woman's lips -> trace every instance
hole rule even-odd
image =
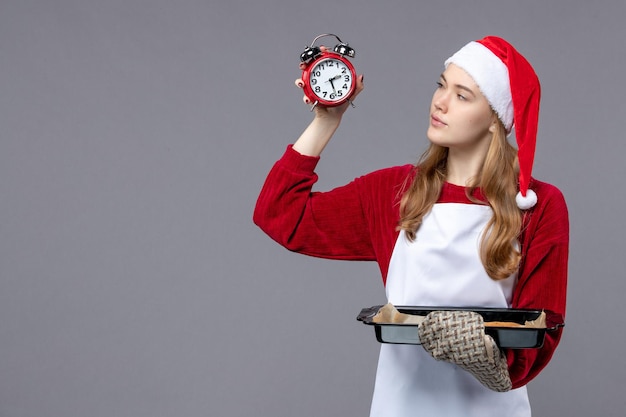
[[[440,119],[436,116],[435,115],[431,115],[431,124],[436,127],[446,126],[447,124]]]

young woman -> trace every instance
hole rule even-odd
[[[290,250],[313,256],[350,260],[373,260],[379,264],[389,304],[402,305],[545,309],[564,315],[565,305],[569,233],[567,207],[559,189],[531,177],[539,108],[540,85],[534,71],[524,57],[502,38],[488,37],[468,44],[446,61],[431,102],[427,135],[431,143],[417,165],[405,165],[376,171],[328,192],[312,192],[317,176],[314,171],[320,154],[339,125],[347,105],[331,108],[316,106],[314,120],[272,168],[260,194],[253,219],[271,238]],[[544,344],[540,349],[500,350],[485,332],[481,316],[472,312],[434,311],[419,328],[420,345],[382,344],[370,416],[530,416],[530,408],[525,385],[546,366],[559,342],[562,331],[547,332]],[[506,142],[514,126],[518,149]],[[363,77],[359,76],[357,93],[363,89]]]

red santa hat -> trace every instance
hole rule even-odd
[[[533,207],[538,200],[534,191],[528,188],[530,180],[535,151],[540,99],[540,84],[537,76],[529,62],[511,45],[503,39],[491,35],[480,40],[470,42],[445,61],[445,65],[454,64],[463,69],[472,77],[509,133],[515,126],[515,134],[518,147],[519,173],[519,192],[516,198],[517,206],[524,210]]]

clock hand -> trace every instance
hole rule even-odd
[[[334,93],[336,93],[336,88],[335,90],[334,84],[333,82],[334,78],[332,78],[328,80],[330,83]]]
[[[341,75],[339,74],[327,80],[327,82],[330,82],[332,88],[334,93],[336,93],[336,89],[335,89],[333,81],[338,79],[341,78]]]

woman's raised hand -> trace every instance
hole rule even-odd
[[[296,141],[293,145],[293,149],[304,155],[315,156],[319,156],[332,137],[334,133],[339,126],[343,115],[350,103],[364,88],[363,81],[363,75],[359,75],[357,79],[355,92],[346,103],[339,106],[331,107],[327,107],[319,104],[314,106],[314,112],[315,116],[309,125]],[[299,88],[303,88],[304,84],[303,79],[298,79],[295,83]],[[312,105],[309,99],[305,96],[303,100],[307,104]],[[301,64],[300,68],[304,69],[305,64]],[[323,52],[327,48],[321,47]]]

